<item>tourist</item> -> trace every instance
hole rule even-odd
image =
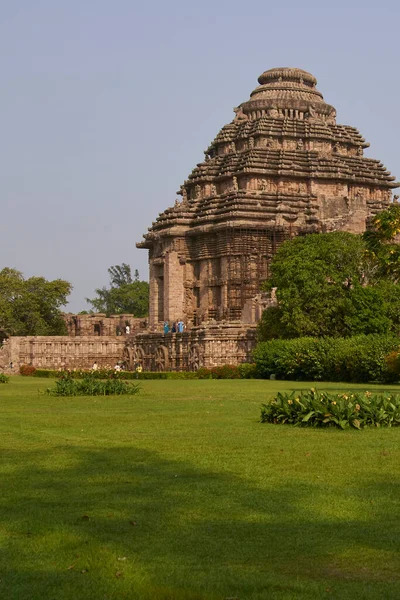
[[[98,369],[98,365],[96,361],[93,363],[92,369],[93,371],[97,371]]]
[[[130,326],[128,325],[126,325],[125,329],[126,335],[129,335],[130,333]]]
[[[177,324],[175,321],[172,326],[172,333],[176,333],[177,331]]]
[[[135,370],[136,374],[136,379],[140,379],[139,378],[140,373],[143,371],[142,365],[138,363],[136,366]]]
[[[178,331],[179,333],[183,333],[185,328],[184,322],[181,320],[180,320],[177,325],[178,329]]]
[[[114,371],[116,372],[120,372],[121,371],[121,367],[119,363],[117,363],[114,367]]]
[[[166,334],[170,332],[170,327],[168,322],[166,320],[164,323],[164,334]]]

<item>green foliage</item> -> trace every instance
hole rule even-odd
[[[9,383],[9,377],[3,373],[0,373],[0,383]]]
[[[132,314],[138,317],[145,317],[148,313],[149,299],[149,286],[148,282],[139,280],[139,273],[136,269],[132,280],[131,267],[123,262],[122,265],[113,266],[108,269],[110,280],[110,287],[99,288],[95,290],[97,297],[86,300],[96,312],[102,312],[108,315],[113,314]]]
[[[361,334],[376,334],[400,333],[400,286],[394,273],[396,265],[400,263],[400,246],[387,244],[372,231],[362,236],[341,232],[309,235],[286,241],[279,249],[271,264],[271,277],[265,285],[266,289],[277,288],[276,294],[278,305],[264,311],[259,327],[259,340],[279,338],[285,339],[309,336],[329,336],[348,337]],[[397,225],[393,226],[389,232],[397,231]],[[377,215],[386,220],[385,212]],[[395,211],[400,211],[400,207],[396,206]]]
[[[34,335],[63,335],[67,333],[65,324],[60,312],[60,308],[65,305],[72,288],[71,284],[60,279],[49,281],[42,277],[32,277],[26,280],[19,271],[9,268],[4,268],[0,273],[0,337]]]
[[[256,348],[253,355],[259,376],[264,378],[268,378],[274,375],[279,379],[314,381],[315,380],[361,382],[380,381],[389,382],[398,380],[398,375],[389,369],[386,358],[391,352],[400,348],[400,339],[394,336],[360,335],[349,338],[313,338],[309,337],[286,340],[277,339],[259,343]]]
[[[369,392],[359,393],[334,394],[326,392],[320,392],[312,388],[311,390],[306,392],[278,393],[274,399],[262,405],[261,410],[261,422],[268,422],[278,424],[290,424],[300,427],[334,427],[342,429],[354,428],[359,429],[370,426],[381,427],[400,426],[400,396],[396,394],[373,394]]]
[[[61,373],[56,382],[55,388],[47,388],[46,393],[53,396],[96,396],[100,395],[104,396],[117,395],[133,395],[139,393],[139,386],[122,380],[118,377],[112,376],[108,379],[104,380],[97,379],[92,373],[87,373],[80,379],[74,378],[70,372]]]
[[[266,285],[269,289],[277,287],[278,307],[271,310],[274,321],[273,335],[285,338],[308,336],[339,335],[352,335],[349,313],[351,306],[351,290],[353,286],[360,286],[364,281],[364,265],[365,245],[361,237],[345,232],[335,232],[327,234],[314,234],[295,238],[287,241],[280,247],[271,264],[271,276]],[[272,325],[268,309],[260,329],[266,337],[270,337],[268,325]]]
[[[239,367],[234,365],[224,365],[216,367],[208,368],[202,368],[197,371],[197,377],[200,379],[238,379],[241,377]]]
[[[400,232],[400,204],[392,204],[389,208],[379,213],[372,219],[371,228],[363,234],[368,250],[369,254],[376,262],[378,266],[377,273],[378,276],[392,281],[397,284],[400,279],[400,245],[394,242],[395,238]]]

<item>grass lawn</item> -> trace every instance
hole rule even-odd
[[[140,396],[60,399],[37,393],[53,383],[47,380],[13,376],[9,384],[0,384],[0,598],[7,600],[144,600],[303,599],[400,599],[400,428],[361,431],[315,430],[258,423],[261,402],[276,391],[309,388],[311,384],[289,382],[233,380],[229,381],[142,381]],[[312,384],[320,389],[373,389],[377,386]]]

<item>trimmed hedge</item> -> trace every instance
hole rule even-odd
[[[244,363],[238,366],[230,365],[226,365],[209,369],[203,368],[195,372],[149,372],[143,371],[139,373],[128,371],[116,371],[112,369],[98,369],[97,371],[87,370],[77,370],[65,371],[41,369],[36,369],[32,372],[33,376],[43,378],[60,378],[64,373],[68,373],[71,378],[76,379],[81,379],[89,373],[96,379],[107,379],[111,377],[117,379],[138,379],[143,380],[166,379],[247,379],[257,377],[257,370],[255,364]]]
[[[278,379],[315,381],[322,380],[326,381],[367,382],[375,381],[389,383],[399,380],[399,374],[390,365],[388,357],[391,353],[400,351],[400,338],[388,335],[361,335],[348,338],[312,338],[308,337],[285,340],[280,339],[259,343],[254,352],[254,358],[259,375],[264,378],[269,378],[273,375]]]

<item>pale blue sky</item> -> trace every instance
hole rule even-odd
[[[294,66],[313,72],[326,101],[337,108],[338,122],[355,126],[372,145],[366,155],[380,159],[400,180],[400,163],[397,146],[400,134],[400,94],[399,41],[400,3],[393,1],[284,2],[220,0],[153,2],[119,0],[0,0],[0,45],[2,88],[0,99],[0,169],[1,203],[0,268],[7,266],[21,270],[25,276],[39,275],[70,280],[74,287],[68,310],[77,311],[89,308],[84,299],[108,281],[107,267],[126,262],[139,269],[142,278],[147,278],[147,252],[134,247],[160,211],[175,203],[175,194],[220,128],[233,118],[232,108],[247,99],[262,71],[279,66]]]

